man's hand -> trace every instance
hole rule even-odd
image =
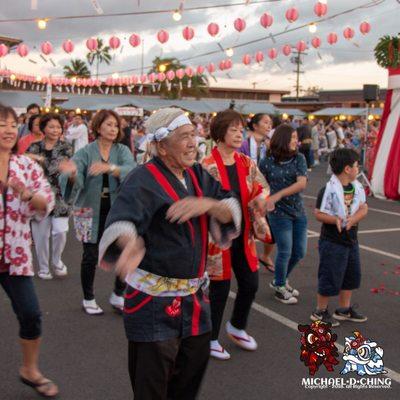
[[[77,167],[74,161],[65,159],[67,160],[64,160],[60,161],[59,166],[58,168],[60,173],[64,174],[68,174],[73,177],[76,176],[77,172]]]
[[[346,221],[346,229],[347,231],[351,229],[355,224],[356,226],[357,221],[355,220],[354,216],[348,216],[347,220]]]
[[[341,233],[342,229],[342,219],[338,217],[336,219],[336,226],[339,233]]]
[[[116,264],[115,270],[117,275],[118,275],[123,279],[130,273],[134,272],[139,265],[143,258],[146,252],[145,245],[143,238],[139,236],[136,239],[132,240],[132,237],[120,237],[117,241],[117,245],[123,250]]]
[[[96,176],[109,173],[111,168],[110,164],[102,162],[95,162],[90,166],[89,170],[89,174],[93,176]]]
[[[180,224],[184,223],[191,219],[205,214],[215,205],[217,201],[210,198],[199,198],[190,196],[178,201],[171,206],[168,210],[166,214],[166,219],[170,221],[171,223],[176,222]]]

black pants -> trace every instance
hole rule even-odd
[[[129,372],[135,400],[191,400],[196,398],[208,363],[210,333],[183,339],[176,338],[157,342],[129,342]]]
[[[300,153],[301,153],[305,156],[308,169],[312,167],[311,152],[312,152],[311,145],[309,144],[303,144],[305,145],[300,145],[299,149]]]
[[[32,277],[26,276],[10,276],[8,272],[4,273],[0,273],[0,283],[10,299],[12,304],[13,309],[18,319],[20,328],[19,333],[20,338],[28,340],[35,340],[41,336],[41,314],[37,297],[34,288]]]
[[[252,272],[246,260],[242,243],[242,236],[234,241],[231,250],[232,268],[237,280],[238,286],[238,290],[234,305],[232,316],[230,320],[231,324],[238,329],[246,329],[248,318],[252,304],[258,289],[258,271]],[[212,324],[212,340],[217,340],[219,335],[223,315],[230,289],[231,280],[225,280],[221,281],[210,281],[209,293]]]

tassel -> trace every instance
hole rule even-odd
[[[192,84],[192,80],[190,78],[188,81],[188,86],[186,87],[191,88]]]
[[[88,95],[91,95],[92,93],[92,88],[90,88],[88,92]]]
[[[120,85],[119,89],[119,93],[122,94],[123,93],[123,89]]]
[[[108,85],[105,89],[105,94],[108,95],[110,88]]]
[[[112,87],[111,90],[111,94],[114,95],[115,94],[114,87]]]
[[[104,92],[101,86],[99,86],[98,89],[101,94],[104,94]]]
[[[153,83],[151,86],[152,88],[152,92],[155,92],[155,86]]]
[[[143,89],[143,85],[140,85],[139,88],[138,92],[139,90],[139,93],[142,93]]]
[[[179,82],[179,86],[180,90],[183,90],[183,87],[181,79]]]

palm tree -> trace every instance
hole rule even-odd
[[[63,67],[64,75],[65,77],[70,78],[74,77],[81,78],[90,78],[91,74],[89,69],[85,61],[84,60],[76,59],[72,59],[70,65],[66,65]]]
[[[191,78],[189,78],[185,75],[182,80],[175,78],[171,81],[171,89],[170,91],[164,83],[161,87],[160,92],[164,98],[173,99],[181,98],[184,95],[191,96],[199,98],[206,94],[207,94],[209,84],[207,76],[203,74],[200,75],[196,74]],[[149,73],[153,72],[156,73],[161,72],[165,67],[165,71],[171,70],[175,71],[179,69],[185,69],[186,65],[181,64],[179,60],[175,58],[164,58],[156,57],[152,63],[152,67]],[[191,79],[191,87],[188,88],[189,79]],[[180,81],[182,84],[182,90],[181,88]]]
[[[99,67],[100,64],[104,62],[104,63],[108,65],[111,63],[112,57],[110,53],[110,49],[111,50],[109,46],[104,46],[104,43],[102,39],[98,38],[97,41],[98,45],[96,50],[91,52],[87,53],[86,57],[90,66],[92,66],[96,61],[96,78],[98,77]]]

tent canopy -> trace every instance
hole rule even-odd
[[[339,115],[352,116],[365,116],[367,112],[367,108],[345,108],[334,107],[330,108],[325,108],[314,113],[313,115],[318,116],[335,116]],[[382,109],[378,108],[371,108],[369,109],[368,110],[369,114],[378,115],[382,115]]]

